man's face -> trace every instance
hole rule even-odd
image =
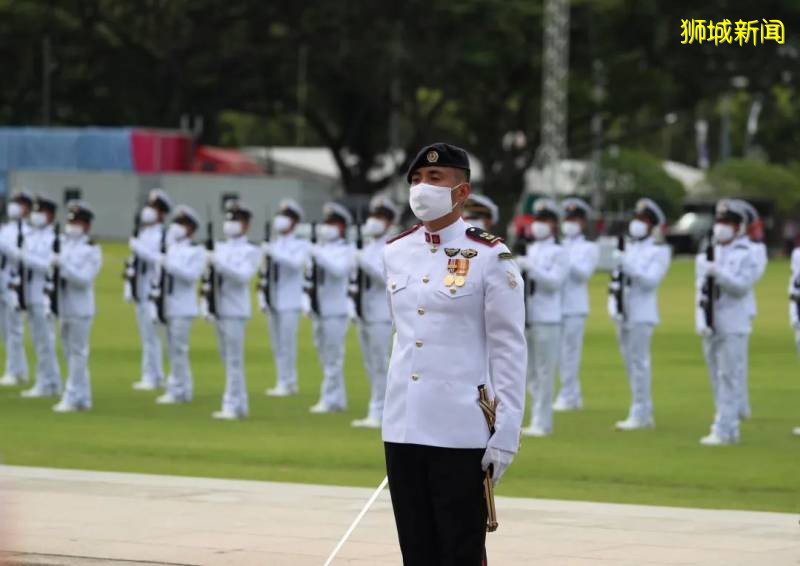
[[[411,176],[411,185],[422,183],[448,188],[458,187],[452,191],[451,198],[453,204],[465,202],[470,193],[470,186],[462,170],[450,167],[429,166],[420,168],[413,172]]]

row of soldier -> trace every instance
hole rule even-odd
[[[393,323],[387,302],[382,252],[400,217],[396,204],[385,198],[372,199],[368,221],[357,227],[358,247],[348,244],[347,233],[354,221],[348,209],[338,203],[325,204],[322,223],[312,230],[310,242],[295,233],[306,214],[296,201],[283,201],[271,227],[272,238],[257,247],[246,239],[252,215],[244,202],[232,201],[227,205],[222,241],[207,240],[205,248],[192,243],[201,221],[188,206],[173,206],[166,192],[155,189],[140,212],[126,268],[125,297],[135,307],[142,347],[141,376],[134,389],[151,391],[166,388],[156,401],[162,405],[191,402],[193,383],[189,353],[189,334],[193,319],[200,314],[214,321],[226,382],[221,409],[212,416],[229,420],[247,417],[249,410],[244,370],[244,325],[251,316],[250,281],[258,273],[258,303],[267,316],[278,381],[266,393],[277,398],[297,394],[297,335],[301,312],[310,315],[323,376],[319,402],[309,409],[313,413],[344,411],[347,405],[343,367],[347,326],[355,318],[371,391],[367,416],[352,423],[356,427],[380,428]],[[88,369],[89,333],[95,312],[93,282],[102,264],[100,249],[89,237],[93,214],[86,202],[70,202],[63,237],[56,237],[56,202],[21,190],[11,198],[0,236],[2,305],[7,358],[1,385],[17,385],[27,381],[23,326],[26,313],[37,359],[35,385],[21,394],[26,397],[54,396],[62,393],[52,318],[57,317],[69,373],[57,412],[88,410],[92,403]],[[524,275],[529,362],[527,382],[532,401],[531,421],[522,434],[539,438],[553,433],[553,411],[580,410],[583,403],[579,374],[585,324],[589,311],[587,284],[598,264],[598,246],[583,236],[593,212],[582,199],[571,198],[558,203],[547,198],[536,201],[527,249],[515,259]],[[748,236],[748,228],[757,224],[758,212],[744,200],[723,200],[718,205],[712,245],[696,261],[696,325],[711,378],[715,412],[710,434],[700,441],[707,445],[731,444],[739,441],[739,423],[750,415],[747,381],[747,344],[756,310],[753,287],[765,270],[767,258],[764,244]],[[666,218],[654,200],[641,199],[614,256],[608,308],[615,327],[633,398],[627,417],[614,425],[619,431],[654,428],[650,352],[652,333],[659,320],[656,291],[671,262],[669,247],[657,243]],[[498,220],[497,207],[485,196],[472,194],[465,207],[465,220],[489,232]],[[793,282],[800,276],[800,253],[792,257]],[[163,371],[162,339],[165,334],[170,373]],[[793,302],[791,325],[800,329],[797,306]],[[561,389],[554,395],[557,372]]]

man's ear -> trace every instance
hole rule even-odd
[[[467,181],[462,184],[458,188],[455,192],[454,197],[454,201],[459,203],[462,205],[465,203],[471,193],[471,184]]]

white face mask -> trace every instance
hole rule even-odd
[[[457,203],[452,202],[452,192],[464,183],[461,183],[453,187],[444,187],[423,183],[419,183],[410,187],[409,203],[413,213],[420,220],[424,222],[436,220],[450,213],[455,207]]]
[[[340,231],[338,227],[334,225],[328,224],[323,224],[317,227],[317,235],[320,240],[324,242],[329,242],[334,240],[340,237]]]
[[[734,239],[736,234],[734,229],[731,225],[722,223],[715,223],[713,227],[713,238],[715,242],[722,243],[726,243]]]
[[[83,228],[79,224],[69,223],[64,226],[64,234],[68,237],[72,238],[76,238],[84,234]]]
[[[9,202],[7,205],[7,216],[9,220],[15,220],[19,219],[22,215],[22,207],[19,203],[15,202]]]
[[[484,218],[465,218],[464,220],[470,224],[485,231],[489,232],[491,228],[490,221]]]
[[[30,218],[30,222],[32,226],[37,227],[44,227],[47,223],[47,217],[46,213],[40,211],[36,211],[31,213]]]
[[[374,217],[369,217],[362,227],[361,231],[364,236],[371,237],[376,237],[383,234],[388,229],[388,223],[384,220]]]
[[[156,209],[150,206],[146,206],[141,210],[140,215],[140,219],[143,224],[152,224],[156,222],[158,218],[158,214]]]
[[[292,219],[285,215],[277,215],[273,221],[273,229],[279,233],[287,233],[292,226]]]
[[[629,231],[630,236],[636,239],[642,239],[648,236],[650,228],[647,223],[638,219],[633,219],[629,224],[628,233]]]
[[[538,221],[533,221],[531,232],[535,240],[543,240],[549,238],[552,234],[552,230],[550,225],[546,222]]]
[[[561,226],[561,229],[564,236],[569,237],[574,237],[580,235],[582,232],[582,226],[579,222],[573,221],[564,221]]]
[[[186,238],[188,234],[188,230],[184,225],[176,223],[171,223],[167,229],[166,238],[168,242],[174,242]]]
[[[226,220],[223,224],[223,233],[226,237],[231,238],[237,237],[243,234],[243,227],[241,221],[231,220]]]

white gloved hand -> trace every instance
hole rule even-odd
[[[796,330],[800,329],[800,316],[798,316],[798,306],[794,299],[789,301],[789,315],[790,323],[791,327]]]
[[[206,250],[206,260],[207,264],[212,265],[216,264],[217,258],[216,251],[214,250]]]
[[[305,291],[301,295],[301,311],[303,315],[310,318],[312,313],[310,296]]]
[[[704,325],[696,327],[696,333],[701,337],[705,338],[709,337],[713,335],[713,330]]]
[[[701,271],[708,277],[712,277],[716,275],[717,271],[715,262],[713,262],[703,259],[701,265]]]
[[[166,254],[160,253],[155,256],[155,260],[154,262],[157,266],[161,267],[165,264],[166,260]]]
[[[616,268],[620,267],[623,263],[625,259],[625,252],[617,249],[614,249],[612,253],[611,259],[612,263],[612,267]]]
[[[139,248],[141,245],[140,239],[136,237],[132,237],[130,238],[129,239],[129,247],[133,252],[137,252]]]
[[[55,267],[59,265],[61,261],[61,257],[60,254],[53,254],[51,257],[51,265]]]
[[[262,255],[267,256],[271,255],[270,254],[271,247],[271,243],[265,241],[261,243],[260,247]]]
[[[489,466],[492,466],[492,477],[493,485],[496,486],[505,472],[512,462],[514,457],[514,453],[499,448],[487,447],[481,463],[483,471],[489,470]]]
[[[616,299],[613,295],[609,294],[607,301],[607,308],[609,316],[613,321],[617,322],[621,322],[624,318],[617,312]]]

